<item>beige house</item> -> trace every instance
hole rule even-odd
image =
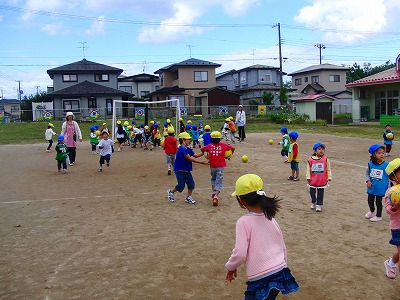
[[[317,94],[313,95],[308,95],[298,98],[292,99],[292,101],[295,105],[296,111],[299,115],[305,114],[309,116],[311,121],[316,121],[314,120],[320,119],[324,120],[329,124],[333,124],[333,112],[332,105],[335,99],[334,97],[324,94]]]
[[[21,118],[21,111],[20,104],[21,106],[21,101],[16,99],[0,99],[0,113],[1,121],[4,122],[8,122],[18,120],[22,119]]]
[[[156,71],[155,74],[159,74],[159,87],[161,88],[147,96],[153,101],[171,99],[176,98],[180,100],[180,107],[187,107],[189,113],[207,114],[207,109],[208,103],[207,98],[199,93],[210,88],[216,87],[216,74],[215,69],[222,65],[216,63],[190,58],[190,59],[174,64],[167,66]]]

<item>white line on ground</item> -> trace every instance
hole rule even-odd
[[[107,198],[107,199],[111,197],[120,197],[124,195],[93,195],[95,196],[87,197],[89,196],[75,197],[58,198],[46,199],[38,199],[34,200],[34,199],[21,200],[2,202],[0,202],[0,204],[8,204],[23,203],[38,202],[55,201],[74,200],[82,199],[97,198]]]

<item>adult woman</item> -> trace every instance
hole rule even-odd
[[[73,120],[74,116],[72,112],[67,112],[66,115],[66,120],[62,125],[61,134],[65,139],[65,143],[67,147],[67,151],[69,159],[69,162],[70,166],[73,166],[75,161],[76,155],[76,142],[77,138],[81,143],[82,141],[82,135],[81,131],[77,122]]]
[[[238,127],[239,141],[243,141],[245,138],[245,129],[244,127],[246,123],[246,115],[242,105],[240,105],[238,106],[238,110],[236,113],[236,118],[235,123],[236,123]]]

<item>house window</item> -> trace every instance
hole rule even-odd
[[[200,113],[201,115],[202,111],[202,98],[200,97],[195,97],[195,113]]]
[[[141,98],[143,98],[147,96],[150,92],[148,91],[141,91],[140,94]]]
[[[162,74],[160,74],[159,77],[160,86],[163,86],[164,84],[164,75]]]
[[[180,107],[185,106],[185,100],[184,96],[172,95],[171,96],[170,94],[169,99],[179,99],[179,103]],[[171,107],[176,107],[177,105],[176,106],[176,101],[171,101],[173,102],[169,102],[171,103]]]
[[[233,84],[236,86],[239,86],[238,75],[239,74],[236,74],[232,76],[233,80]]]
[[[304,80],[304,82],[308,82],[308,77],[305,77]]]
[[[111,99],[106,99],[106,111],[107,115],[112,115],[113,107],[113,100]]]
[[[97,108],[97,102],[96,98],[88,98],[88,108],[91,109]]]
[[[207,82],[208,80],[208,72],[206,71],[194,71],[194,81],[197,82]]]
[[[18,111],[19,109],[19,107],[17,106],[11,106],[11,110],[14,111]]]
[[[241,74],[240,77],[240,82],[242,85],[246,85],[247,83],[247,75],[245,72]]]
[[[314,83],[318,83],[319,81],[319,76],[318,75],[316,76],[311,76],[311,81],[314,85]]]
[[[4,105],[0,105],[0,110],[4,110],[2,111],[6,110],[4,109]]]
[[[63,76],[63,82],[74,82],[78,81],[77,74],[65,74],[61,75]]]
[[[332,82],[340,82],[340,75],[329,75],[329,81]]]
[[[295,78],[295,86],[298,86],[302,84],[301,78],[297,78],[296,80]]]
[[[77,100],[70,99],[68,100],[63,100],[63,109],[67,111],[78,112],[80,111],[80,102],[77,98]]]
[[[269,74],[261,74],[259,77],[259,82],[263,82],[264,83],[269,82],[267,83],[271,82],[271,75]]]
[[[95,77],[95,81],[98,82],[102,82],[109,81],[109,75],[107,74],[96,74]]]
[[[119,89],[120,90],[125,92],[132,93],[132,87],[130,86],[120,86]]]

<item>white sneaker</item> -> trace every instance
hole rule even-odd
[[[167,190],[168,196],[168,198],[170,202],[174,202],[175,198],[174,200],[174,194],[171,189],[169,189]]]
[[[193,196],[187,196],[185,200],[185,202],[191,204],[195,204],[196,203],[195,200],[191,197]]]
[[[373,222],[377,222],[382,221],[382,217],[379,217],[375,216],[371,218],[370,221]]]
[[[321,212],[322,210],[322,206],[320,205],[316,205],[316,212]]]
[[[311,209],[315,209],[315,207],[316,207],[314,203],[312,203],[310,207]]]
[[[365,218],[367,219],[371,219],[374,215],[374,213],[370,211],[366,213]]]
[[[66,173],[67,171],[67,169],[63,169],[63,172]]]

